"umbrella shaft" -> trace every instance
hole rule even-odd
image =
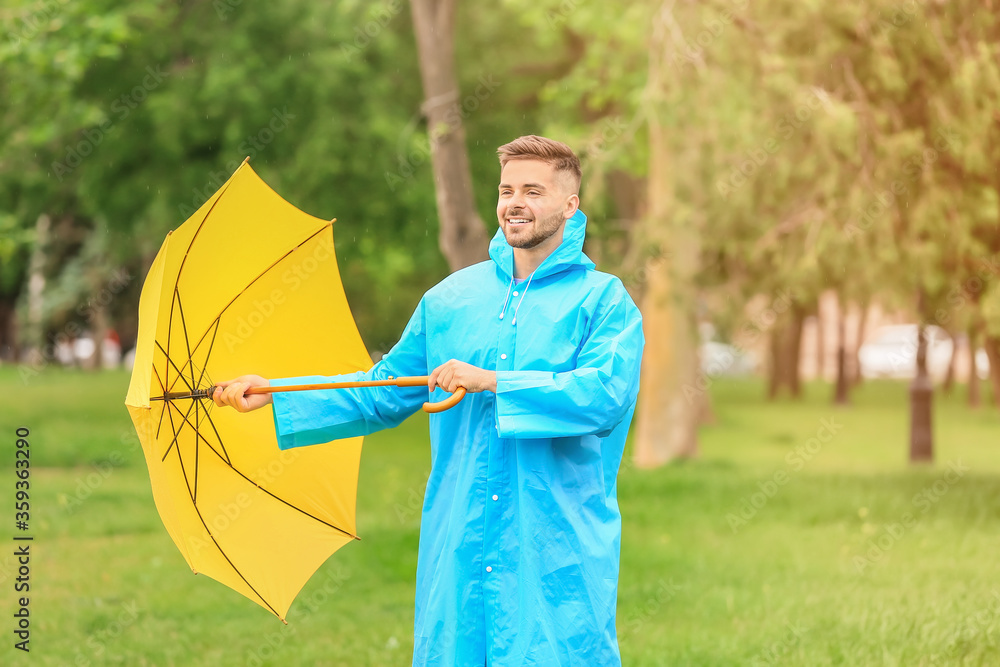
[[[413,376],[409,377],[392,378],[385,380],[359,381],[353,381],[268,387],[251,387],[244,394],[257,394],[312,390],[353,388],[362,387],[389,386],[404,387],[426,386],[428,382],[428,376]]]
[[[244,394],[259,394],[298,391],[383,386],[409,387],[426,386],[428,382],[428,376],[412,376],[387,379],[388,380],[356,381],[280,386],[272,387],[250,387]],[[150,400],[206,399],[210,399],[216,390],[216,385],[208,388],[191,392],[167,392],[162,396],[154,397]]]

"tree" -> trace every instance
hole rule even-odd
[[[427,117],[439,221],[439,244],[453,271],[486,259],[488,240],[482,220],[476,211],[463,120],[462,100],[454,65],[454,53],[456,0],[411,0],[411,9],[425,99],[421,109]]]

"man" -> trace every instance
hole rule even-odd
[[[248,387],[429,374],[428,388],[440,401],[461,385],[470,394],[453,409],[429,416],[432,460],[422,515],[416,587],[414,665],[620,666],[615,624],[621,526],[616,496],[617,472],[636,401],[643,339],[640,314],[617,277],[598,272],[583,252],[586,217],[579,209],[580,163],[566,144],[528,135],[499,148],[501,175],[497,211],[500,228],[490,244],[491,260],[458,271],[424,294],[397,345],[368,372],[330,378],[291,378],[272,382],[254,375],[227,382],[215,402],[245,411],[273,404],[275,429],[281,449],[365,434],[401,423],[429,397],[423,388],[365,388],[243,396]]]

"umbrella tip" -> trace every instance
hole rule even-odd
[[[245,164],[249,162],[250,158],[249,154],[248,156],[246,156],[242,164]]]
[[[287,621],[283,618],[278,617],[286,627],[288,625]]]

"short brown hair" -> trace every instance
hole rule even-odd
[[[524,135],[498,148],[498,155],[502,169],[510,160],[527,159],[539,160],[553,166],[557,172],[566,172],[571,175],[578,190],[583,176],[579,159],[567,144],[547,138],[534,135]]]

